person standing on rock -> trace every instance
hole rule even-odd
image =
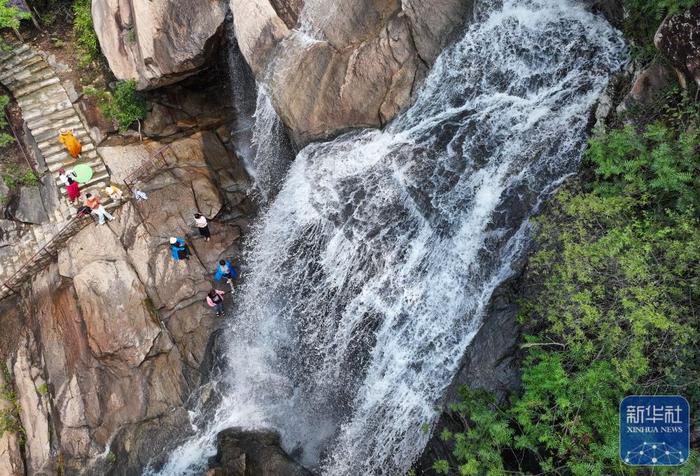
[[[79,158],[82,151],[82,145],[78,139],[74,136],[73,131],[65,128],[59,129],[59,142],[64,145],[66,149],[73,159],[73,163]]]
[[[216,309],[216,316],[223,316],[224,312],[224,301],[223,297],[226,292],[212,288],[209,292],[206,298],[206,301],[209,306]]]
[[[59,178],[66,187],[66,191],[69,199],[74,206],[80,195],[80,190],[77,178],[73,171],[66,172],[62,167],[59,171]]]
[[[95,196],[87,192],[85,205],[92,209],[93,213],[97,215],[99,219],[99,224],[101,225],[105,223],[105,218],[111,221],[115,218],[110,214],[109,214],[101,203],[99,197]]]
[[[188,246],[183,239],[175,237],[170,237],[170,246],[171,254],[172,258],[176,261],[183,260],[189,260],[191,254],[190,250]]]
[[[207,219],[199,213],[195,213],[194,216],[195,220],[195,224],[199,231],[200,235],[204,237],[207,242],[210,241],[211,235]]]
[[[225,279],[227,283],[231,284],[233,280],[238,278],[238,272],[230,262],[224,259],[220,260],[218,265],[214,276],[215,280],[219,281]]]

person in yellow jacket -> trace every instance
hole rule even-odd
[[[74,161],[78,159],[81,153],[82,149],[82,145],[78,139],[74,136],[72,130],[62,128],[59,132],[59,141],[64,145],[68,152],[74,160]]]

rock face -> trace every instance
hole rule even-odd
[[[665,56],[669,58],[675,67],[689,75],[695,81],[700,84],[700,7],[694,7],[681,14],[669,17],[663,22],[657,31],[654,40],[655,45]]]
[[[128,202],[115,212],[116,220],[102,226],[88,226],[69,241],[54,263],[35,276],[24,307],[26,311],[11,318],[24,324],[6,350],[13,372],[13,382],[20,404],[20,418],[27,439],[24,458],[28,474],[54,474],[59,464],[67,474],[136,474],[154,458],[162,457],[165,444],[189,429],[185,400],[200,383],[208,365],[205,355],[211,334],[225,322],[216,318],[204,302],[216,262],[223,257],[235,260],[238,252],[236,242],[248,223],[244,216],[253,210],[246,201],[247,178],[240,168],[235,166],[215,132],[201,132],[172,142],[167,152],[168,168],[138,187],[150,197],[144,202]],[[117,180],[142,163],[162,143],[146,142],[130,146],[103,148],[102,153]],[[171,234],[187,238],[194,254],[189,261],[176,262],[170,257],[168,238]],[[242,218],[210,221],[211,242],[198,238],[191,214],[198,210],[209,217],[238,216]],[[4,454],[12,449],[12,440],[0,439],[0,474],[15,459]]]
[[[220,432],[217,436],[217,454],[213,459],[212,463],[214,467],[206,474],[212,476],[311,476],[310,472],[292,460],[280,447],[280,437],[276,432],[269,430],[245,430],[241,428],[231,428]]]
[[[653,105],[654,101],[658,101],[663,93],[674,84],[676,77],[672,68],[660,63],[655,63],[650,66],[639,73],[630,91],[618,109],[619,112],[632,109],[636,106],[646,106]]]
[[[112,71],[118,79],[136,79],[139,89],[153,88],[175,82],[200,70],[205,64],[208,56],[216,45],[226,12],[225,0],[166,0],[144,1],[118,0],[92,0],[92,14],[96,32],[103,52],[108,61]]]
[[[20,451],[19,436],[16,432],[6,429],[0,433],[0,475],[13,476],[23,476],[25,473],[23,460]],[[3,415],[7,412],[12,412],[13,403],[2,398],[7,392],[9,383],[4,381],[4,372],[0,372],[0,415]]]
[[[296,144],[303,145],[313,140],[325,138],[352,127],[383,125],[409,105],[412,95],[446,42],[450,33],[462,24],[473,6],[471,0],[417,0],[377,2],[370,0],[340,0],[329,5],[318,1],[308,1],[303,7],[299,1],[279,0],[230,0],[237,37],[241,51],[257,78],[268,85],[276,110],[291,131]],[[294,28],[290,27],[295,18],[299,18]]]

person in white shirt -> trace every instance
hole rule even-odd
[[[64,168],[60,168],[58,172],[59,172],[59,178],[64,185],[66,186],[70,185],[71,182],[76,181],[77,181],[77,177],[73,171],[74,170],[71,170],[67,172]]]
[[[199,213],[195,213],[194,216],[195,220],[195,224],[198,229],[201,236],[205,237],[205,241],[210,241],[211,234],[208,226],[208,222],[206,218]]]

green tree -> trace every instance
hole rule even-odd
[[[86,67],[92,63],[99,55],[99,43],[94,28],[91,11],[91,0],[76,0],[73,4],[73,11],[74,19],[73,28],[75,39],[80,52],[79,63],[81,67]]]
[[[97,99],[98,105],[105,116],[116,121],[119,127],[120,132],[126,131],[130,126],[136,122],[140,132],[141,124],[141,120],[145,118],[147,113],[147,107],[146,102],[142,95],[136,90],[136,84],[135,80],[128,80],[118,82],[113,93],[107,91],[94,88],[85,88],[85,93]]]
[[[0,29],[9,28],[16,30],[20,29],[20,20],[32,18],[29,13],[21,11],[15,6],[8,6],[9,0],[0,0]]]

